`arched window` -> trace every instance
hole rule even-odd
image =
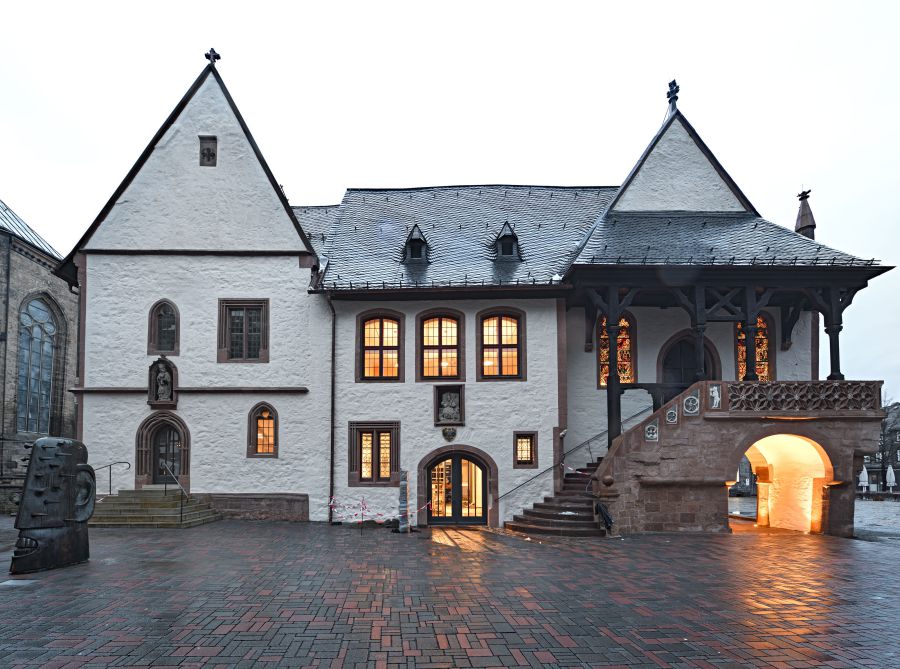
[[[420,349],[421,375],[423,379],[440,378],[455,379],[460,377],[460,320],[454,316],[441,314],[427,317],[421,320],[420,333],[421,348]]]
[[[177,308],[167,300],[161,300],[151,308],[149,317],[148,340],[148,355],[155,355],[163,354],[169,356],[178,355],[179,349],[179,316]]]
[[[49,304],[43,298],[34,298],[24,304],[19,316],[19,336],[17,402],[17,431],[41,434],[50,434],[51,410],[57,390],[54,383],[54,369],[59,338],[59,324]]]
[[[369,313],[358,316],[359,358],[357,381],[402,381],[403,340],[402,315],[391,312]]]
[[[774,330],[768,317],[762,314],[757,317],[756,352],[756,371],[759,381],[765,381],[774,380],[774,350],[770,345]],[[736,323],[736,344],[737,378],[740,381],[744,380],[747,370],[747,358],[746,335],[743,330],[740,323]]]
[[[617,338],[617,366],[620,383],[636,383],[636,369],[635,320],[632,315],[625,313],[619,319],[619,332]],[[610,365],[610,342],[606,327],[607,319],[603,315],[598,322],[598,371],[599,387],[607,387]]]
[[[525,334],[524,329],[524,314],[518,310],[503,309],[480,314],[478,318],[478,380],[497,380],[516,379],[521,380],[525,378],[524,351]]]
[[[272,406],[266,403],[260,403],[253,408],[249,414],[248,435],[248,444],[247,457],[278,457],[278,420],[277,413]]]

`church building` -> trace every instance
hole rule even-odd
[[[845,310],[858,290],[890,267],[818,244],[807,192],[803,192],[795,231],[763,219],[677,107],[677,84],[670,84],[668,116],[621,185],[588,187],[479,185],[384,189],[350,188],[334,206],[290,206],[227,89],[210,51],[209,63],[170,114],[82,238],[56,270],[80,295],[77,432],[95,461],[125,461],[133,466],[111,471],[113,491],[177,484],[229,515],[348,522],[396,516],[401,475],[408,475],[410,512],[417,524],[484,524],[534,532],[598,534],[598,501],[621,531],[728,531],[727,496],[745,456],[759,487],[758,523],[807,531],[852,535],[854,469],[877,444],[880,418],[880,381],[846,381],[841,371],[839,338]],[[824,322],[831,363],[823,382],[818,370],[819,322]]]

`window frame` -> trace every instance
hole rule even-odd
[[[218,334],[217,363],[268,363],[270,359],[269,342],[269,298],[252,299],[244,298],[220,298],[218,302]],[[259,308],[261,312],[260,327],[260,349],[258,358],[229,358],[230,342],[230,330],[228,326],[228,311],[235,308]],[[246,336],[245,338],[245,351],[246,349]]]
[[[631,311],[623,311],[620,317],[627,319],[630,325],[630,337],[634,383],[638,383],[637,329],[637,320]],[[597,388],[603,390],[608,389],[608,384],[602,384],[602,364],[600,358],[601,324],[606,315],[602,312],[597,315],[596,325],[594,329],[597,375]]]
[[[199,166],[204,167],[217,167],[218,149],[218,140],[217,136],[211,135],[198,135],[199,145]],[[213,150],[213,154],[211,159],[204,159],[204,150],[210,148],[211,146]]]
[[[348,487],[398,487],[400,470],[400,421],[350,421],[348,425]],[[373,433],[373,446],[377,444],[380,451],[380,434],[387,433],[391,434],[390,456],[390,475],[387,479],[376,476],[377,467],[381,463],[373,450],[373,474],[372,479],[363,479],[361,475],[361,439],[362,435],[369,432]]]
[[[247,458],[265,458],[270,459],[279,457],[279,418],[278,413],[270,403],[266,402],[260,402],[253,406],[248,414],[248,419]],[[262,453],[258,451],[258,435],[257,422],[263,410],[268,410],[274,422],[273,429],[273,451],[270,453]]]
[[[164,298],[154,303],[151,307],[148,313],[148,322],[147,355],[162,355],[168,357],[178,356],[180,352],[180,313],[176,305],[170,299]],[[159,348],[158,331],[156,327],[156,318],[157,312],[163,305],[168,305],[173,309],[175,316],[175,340],[173,350],[169,351],[163,350]]]
[[[476,314],[476,380],[480,382],[527,381],[526,315],[524,311],[513,307],[502,306],[483,310]],[[483,327],[485,319],[493,317],[502,317],[504,316],[517,318],[518,323],[517,340],[518,356],[518,375],[484,375],[483,368],[485,345],[483,341]],[[496,347],[503,347],[501,343]],[[492,348],[496,345],[487,345]]]
[[[355,341],[356,352],[355,359],[355,381],[359,383],[400,383],[405,382],[405,317],[403,313],[387,309],[377,309],[363,312],[357,315]],[[382,376],[372,377],[365,376],[365,323],[377,318],[382,319],[387,318],[398,322],[398,373],[396,377],[386,377]],[[377,349],[383,353],[385,349],[382,343]]]
[[[776,321],[772,315],[765,311],[760,311],[758,316],[765,322],[767,330],[768,349],[769,381],[777,381],[776,354],[776,348],[774,344],[777,340],[777,333],[775,327]],[[739,356],[740,344],[738,338],[738,331],[739,323],[735,321],[732,331],[732,335],[734,343],[734,366],[735,380],[739,382],[743,380],[739,378]]]
[[[515,431],[513,434],[513,469],[534,469],[538,468],[538,432],[534,431]],[[531,438],[532,462],[528,463],[519,462],[518,455],[518,440],[521,438]]]
[[[465,363],[465,314],[459,310],[444,308],[437,308],[419,312],[416,316],[416,382],[432,382],[441,383],[447,381],[465,381],[466,376]],[[451,318],[457,321],[457,342],[456,346],[457,358],[457,374],[453,376],[424,376],[424,369],[424,323],[433,318]],[[441,348],[453,348],[444,346]]]
[[[9,336],[7,340],[8,354],[15,363],[13,381],[15,392],[13,424],[16,434],[43,435],[59,434],[63,428],[64,416],[63,410],[66,372],[65,363],[66,350],[68,339],[68,324],[63,310],[53,297],[47,292],[41,291],[30,293],[23,298],[15,314],[14,349],[10,347]],[[30,399],[26,401],[25,429],[20,429],[19,422],[20,405],[23,400],[20,387],[21,363],[21,315],[32,302],[37,300],[41,301],[54,321],[55,332],[52,336],[50,374],[50,387],[48,401],[48,432],[29,430],[27,409],[30,404]],[[38,418],[38,428],[40,428],[40,418]],[[26,393],[29,398],[33,395]]]

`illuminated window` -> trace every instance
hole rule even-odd
[[[268,299],[252,300],[229,300],[219,299],[219,308],[218,362],[269,362],[268,342]]]
[[[493,313],[481,317],[479,321],[479,380],[504,379],[524,379],[524,339],[523,324],[524,316],[512,313]]]
[[[460,362],[459,349],[459,322],[457,318],[449,316],[433,316],[421,321],[421,366],[423,378],[459,378],[460,374],[459,366]]]
[[[366,380],[399,380],[401,365],[401,325],[399,319],[385,316],[375,316],[362,320],[360,329],[361,345],[361,379]]]
[[[756,350],[756,373],[760,381],[768,381],[773,380],[772,365],[771,332],[769,320],[761,314],[757,319]],[[737,378],[740,382],[745,378],[747,370],[747,358],[746,335],[743,331],[740,323],[736,323],[737,362]]]
[[[149,322],[148,355],[164,354],[168,356],[178,355],[179,341],[179,334],[178,330],[179,318],[177,310],[173,304],[167,300],[161,300],[151,308]]]
[[[619,319],[619,332],[617,338],[617,366],[620,383],[636,383],[634,318],[627,314]],[[598,325],[598,348],[599,382],[600,387],[606,387],[608,382],[610,359],[610,342],[606,327],[606,317],[602,316]]]
[[[537,468],[537,432],[515,432],[513,440],[514,452],[514,468]]]
[[[247,457],[278,457],[277,430],[277,413],[272,406],[266,403],[260,403],[252,409],[249,416],[248,433],[248,444]]]
[[[350,423],[349,485],[396,485],[399,480],[399,423],[386,422],[384,423]]]

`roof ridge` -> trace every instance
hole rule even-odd
[[[565,190],[582,190],[615,189],[620,186],[599,185],[587,186],[563,186],[532,184],[494,184],[469,184],[426,186],[390,188],[367,187],[347,188],[347,192],[401,192],[423,190],[487,188],[509,188],[522,189],[541,188]]]

